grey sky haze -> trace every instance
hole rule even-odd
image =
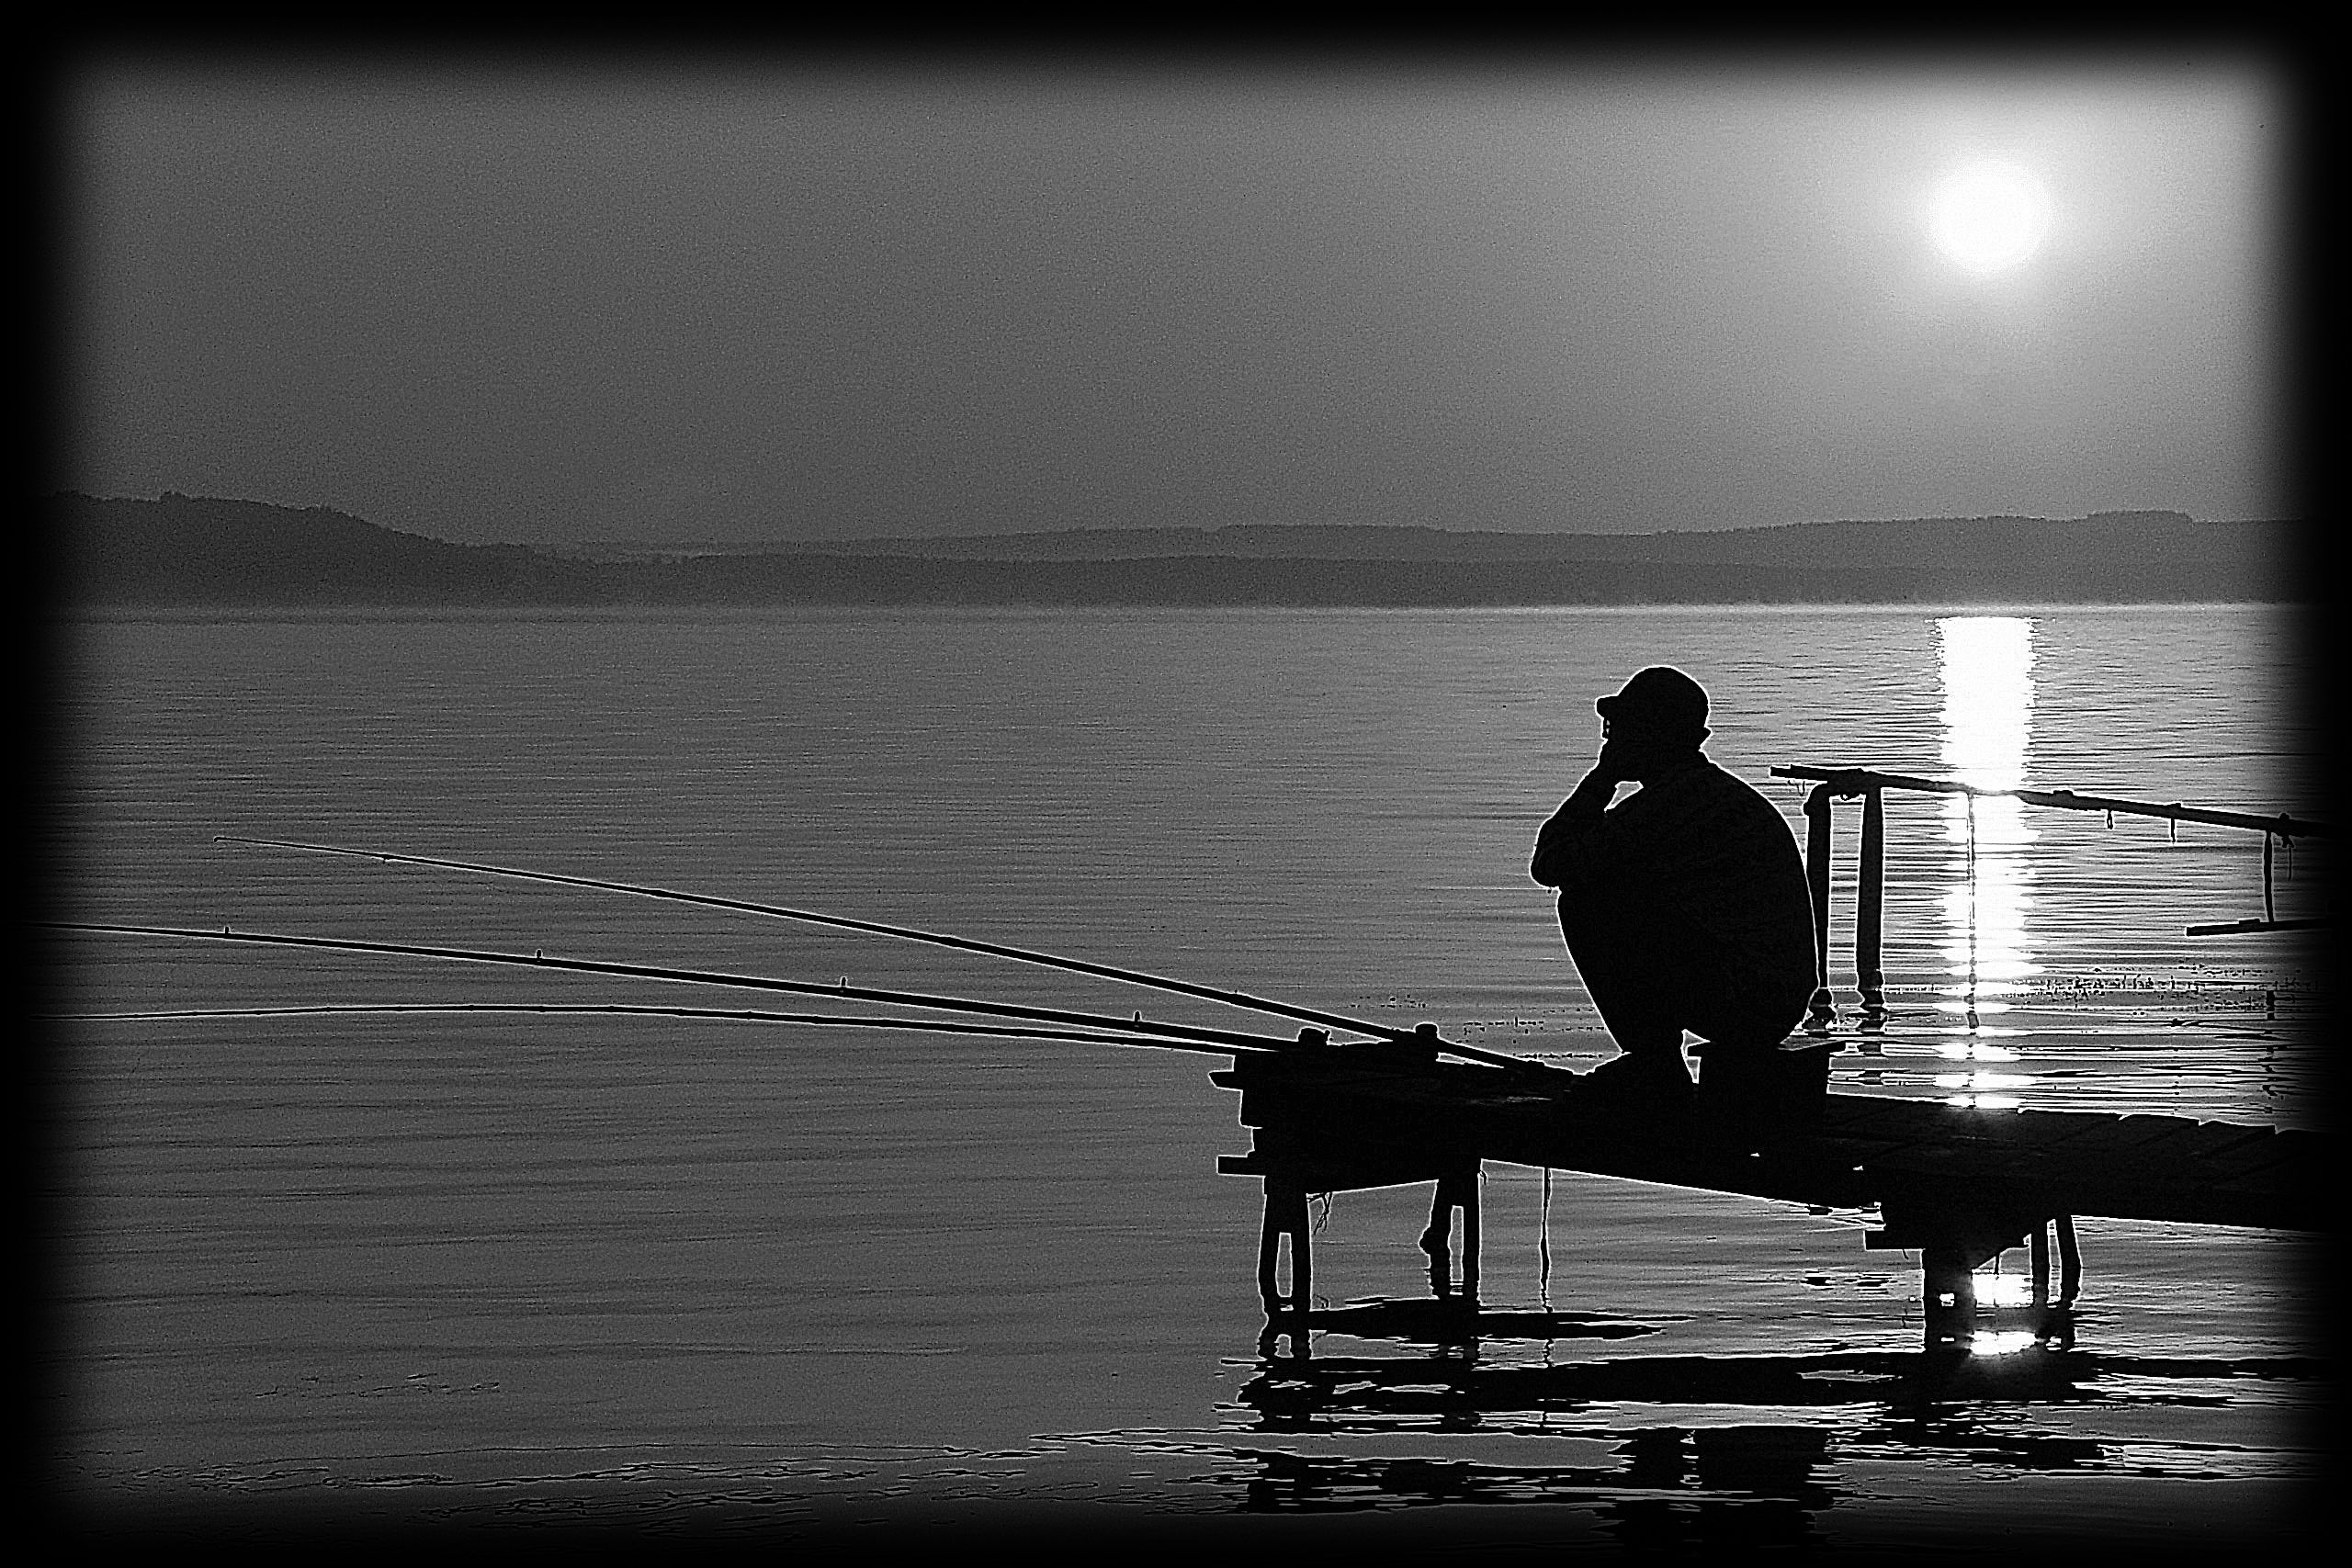
[[[1564,55],[1521,66],[1253,68],[1040,61],[1027,66],[368,67],[355,61],[90,64],[65,99],[70,482],[97,494],[200,493],[337,507],[389,525],[463,540],[707,539],[1249,523],[1354,523],[1611,533],[1848,518],[2169,508],[2212,519],[2283,514],[2283,90],[2246,60],[1962,66],[1888,57],[1799,65],[1688,61],[1581,64]],[[2047,242],[2012,273],[1973,278],[1931,245],[1922,206],[1940,175],[1983,156],[2030,168],[2051,195]]]

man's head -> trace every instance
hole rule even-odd
[[[1679,670],[1660,666],[1639,671],[1619,693],[1598,699],[1596,708],[1603,719],[1607,747],[1626,767],[1626,776],[1640,779],[1657,763],[1684,761],[1695,754],[1710,732],[1705,722],[1709,705],[1703,688]]]

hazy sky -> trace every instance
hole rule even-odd
[[[459,539],[710,538],[1251,522],[1409,524],[1517,530],[1640,531],[1839,518],[2169,508],[2212,519],[2282,514],[2284,89],[2248,61],[1961,65],[1883,59],[1582,64],[1564,54],[1521,64],[1257,66],[1040,60],[1016,64],[368,69],[360,62],[89,65],[64,100],[70,485],[101,494],[204,493],[338,507],[386,525]],[[1938,249],[1928,210],[1939,179],[1987,158],[2026,174],[2047,222],[2029,258],[1984,276]]]

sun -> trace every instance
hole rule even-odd
[[[1939,252],[1961,269],[1976,276],[1991,276],[2022,265],[2038,253],[2052,223],[2052,210],[2047,189],[2032,173],[2008,162],[1979,161],[1956,169],[1938,183],[1927,204],[1928,231]]]

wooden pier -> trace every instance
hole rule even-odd
[[[1308,1195],[1420,1182],[1436,1183],[1431,1226],[1423,1237],[1433,1294],[1476,1307],[1477,1271],[1477,1170],[1487,1159],[1834,1208],[1878,1208],[1883,1227],[1864,1236],[1867,1247],[1917,1249],[1922,1256],[1929,1348],[1966,1343],[1974,1317],[1971,1271],[2007,1249],[2029,1246],[2044,1295],[2052,1235],[2061,1266],[2058,1303],[2071,1303],[2080,1276],[2073,1222],[2096,1217],[2301,1230],[2322,1229],[2322,1135],[2167,1116],[1963,1107],[1935,1102],[1825,1092],[1831,1042],[1798,1037],[1759,1069],[1755,1060],[1702,1062],[1698,1089],[1686,1108],[1642,1111],[1594,1091],[1580,1076],[1553,1067],[1501,1068],[1437,1060],[1434,1049],[1383,1043],[1238,1056],[1211,1081],[1241,1093],[1240,1121],[1254,1131],[1250,1152],[1219,1158],[1221,1172],[1261,1178],[1266,1194],[1258,1279],[1272,1325],[1303,1324],[1312,1294]],[[1450,1264],[1457,1210],[1462,1257],[1458,1276]],[[1288,1243],[1291,1286],[1280,1289],[1281,1253]]]

